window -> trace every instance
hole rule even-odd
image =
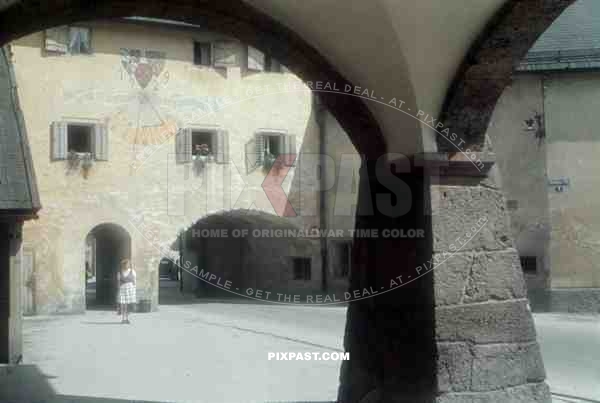
[[[62,160],[67,159],[69,152],[82,153],[90,153],[95,160],[108,160],[108,133],[107,126],[102,124],[78,123],[74,122],[54,122],[51,126],[51,160]]]
[[[292,166],[296,158],[296,140],[295,136],[287,133],[267,130],[260,130],[246,145],[246,169],[248,174],[261,166],[268,168],[274,161],[278,157],[282,154],[282,160],[285,165]]]
[[[55,54],[92,54],[91,41],[91,32],[90,28],[78,26],[64,26],[60,27],[45,30],[45,51]]]
[[[264,149],[265,154],[270,154],[276,157],[283,153],[281,137],[278,135],[266,135],[265,138],[265,151]]]
[[[247,64],[247,69],[255,71],[265,71],[265,57],[264,53],[252,47],[248,46],[247,51],[248,51]]]
[[[537,271],[537,260],[536,256],[521,256],[520,259],[522,269],[524,273],[530,273],[535,274]]]
[[[67,142],[67,152],[88,153],[92,153],[92,126],[84,125],[68,125],[67,130],[68,135]]]
[[[518,208],[518,201],[516,200],[507,200],[507,208],[510,210],[517,210]]]
[[[215,145],[213,145],[213,141],[215,136],[210,132],[200,132],[192,131],[192,157],[203,156],[207,156],[212,155],[213,151],[215,151]]]
[[[175,143],[176,150],[175,151],[177,163],[188,163],[197,160],[199,156],[204,155],[208,156],[212,160],[218,163],[227,163],[229,159],[229,153],[228,132],[221,129],[197,130],[190,128],[186,128],[179,131],[176,136]]]
[[[212,50],[211,43],[198,42],[194,42],[194,65],[211,66],[212,64]]]
[[[232,67],[239,66],[239,60],[238,56],[239,50],[239,43],[232,41],[219,41],[214,43],[212,47],[213,53],[213,65],[216,67]]]
[[[270,55],[266,54],[255,48],[248,46],[247,49],[247,65],[246,63],[247,70],[254,71],[264,71],[271,72],[286,73],[290,71],[284,66],[276,59]]]
[[[346,278],[350,275],[351,261],[351,241],[343,241],[341,242],[336,242],[334,248],[333,252],[334,256],[333,263],[333,270],[335,278]]]
[[[69,53],[74,54],[91,54],[90,32],[90,28],[80,27],[69,27]]]
[[[293,259],[293,270],[294,280],[311,280],[311,258],[298,257]]]
[[[280,73],[283,71],[282,66],[278,60],[269,55],[266,59],[265,64],[265,71],[272,72],[276,72]]]

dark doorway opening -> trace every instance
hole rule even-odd
[[[86,279],[86,308],[109,307],[116,306],[117,288],[117,273],[120,261],[126,258],[131,258],[131,239],[127,231],[119,225],[107,223],[99,225],[92,229],[86,238],[86,257],[85,261]]]

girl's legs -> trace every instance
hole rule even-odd
[[[123,303],[121,304],[122,322],[125,322],[127,319],[127,304]]]

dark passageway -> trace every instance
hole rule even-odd
[[[104,306],[112,306],[116,304],[116,276],[120,260],[131,257],[131,239],[127,231],[120,226],[115,224],[102,224],[95,227],[90,233],[86,239],[86,248],[88,252],[86,255],[86,263],[83,267],[89,272],[86,276],[86,308]]]

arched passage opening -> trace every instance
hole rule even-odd
[[[243,298],[246,290],[261,290],[261,292],[273,294],[297,295],[305,301],[304,294],[318,293],[321,289],[321,269],[313,257],[318,255],[318,239],[298,236],[300,228],[285,218],[263,212],[246,210],[233,210],[227,212],[210,215],[199,220],[181,235],[182,240],[174,242],[172,246],[178,251],[182,261],[184,291],[193,293],[202,298],[218,297],[235,298]],[[207,272],[223,278],[219,285],[207,280],[203,274]],[[236,287],[224,287],[225,280]]]
[[[86,274],[86,308],[103,307],[112,307],[116,305],[117,291],[117,273],[119,269],[119,264],[122,259],[131,258],[131,238],[128,232],[118,224],[110,223],[103,223],[93,228],[88,234],[85,240],[86,248],[85,264]]]

